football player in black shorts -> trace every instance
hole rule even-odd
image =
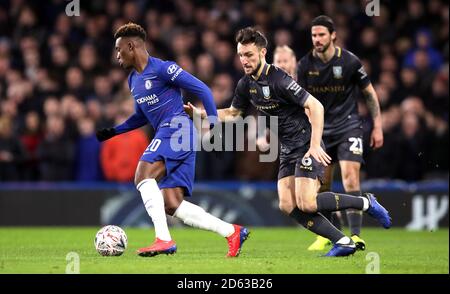
[[[317,193],[325,168],[332,159],[325,153],[322,138],[324,111],[322,104],[299,85],[293,78],[277,67],[266,63],[265,58],[267,51],[267,40],[263,34],[252,27],[239,30],[236,36],[237,50],[245,75],[238,81],[231,107],[218,110],[218,116],[221,121],[232,121],[243,115],[251,102],[264,116],[278,116],[278,132],[281,145],[278,184],[279,208],[306,228],[315,233],[331,240],[335,246],[324,256],[345,256],[353,254],[356,250],[354,242],[330,223],[321,213],[351,208],[365,211],[380,222],[385,228],[391,227],[391,220],[386,209],[380,205],[372,194],[367,194],[357,197],[351,195],[329,192]],[[189,104],[185,106],[185,111],[192,116],[206,117],[206,112]],[[310,123],[305,113],[304,108],[309,109]]]
[[[297,61],[296,56],[293,49],[286,45],[281,46],[277,46],[274,51],[273,56],[273,65],[283,70],[295,80],[297,80],[296,76],[297,74]],[[256,144],[259,150],[263,152],[267,151],[270,147],[270,143],[268,142],[268,138],[270,138],[269,129],[266,129],[266,133],[262,136],[258,137],[256,141]]]
[[[312,22],[311,31],[313,49],[299,61],[297,69],[297,76],[299,84],[320,101],[324,107],[325,115],[323,139],[327,153],[333,158],[332,164],[326,168],[324,180],[321,191],[329,191],[332,182],[333,164],[339,161],[342,177],[342,182],[346,193],[357,197],[361,197],[360,178],[360,168],[363,161],[363,137],[362,120],[358,114],[357,101],[359,90],[361,91],[365,99],[368,109],[373,120],[373,127],[370,138],[370,146],[375,149],[380,148],[383,144],[383,136],[380,109],[377,95],[366,72],[357,56],[349,51],[335,45],[336,33],[332,19],[324,15],[316,17]],[[365,250],[365,241],[360,238],[362,219],[362,211],[349,208],[346,212],[351,232],[351,237],[356,244],[357,248],[361,250]],[[308,250],[323,250],[329,240],[318,237]],[[324,216],[330,217],[330,214]]]

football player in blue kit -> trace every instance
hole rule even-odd
[[[167,223],[166,214],[176,217],[190,226],[215,232],[227,239],[229,248],[227,257],[235,257],[239,255],[243,243],[249,235],[249,231],[241,226],[225,222],[208,213],[202,208],[185,200],[184,196],[191,196],[195,172],[195,147],[197,135],[192,121],[183,109],[183,100],[181,89],[194,94],[202,100],[212,128],[217,122],[217,111],[210,89],[202,82],[181,68],[176,63],[159,59],[149,55],[145,46],[146,32],[142,27],[131,22],[120,27],[114,35],[118,62],[124,68],[132,70],[128,78],[128,84],[135,103],[135,113],[120,125],[97,131],[98,140],[103,141],[115,136],[141,127],[150,122],[155,131],[155,136],[141,157],[136,170],[134,183],[140,193],[146,209],[154,224],[156,239],[152,245],[139,249],[137,253],[141,256],[154,256],[162,253],[169,254],[176,252],[177,248],[171,237]],[[181,134],[188,143],[188,148],[174,148],[174,139]]]

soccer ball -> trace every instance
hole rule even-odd
[[[94,243],[97,251],[100,255],[105,256],[118,256],[122,255],[125,250],[127,246],[127,237],[125,232],[120,227],[112,225],[107,225],[102,228],[97,232]]]

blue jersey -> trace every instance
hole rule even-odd
[[[131,93],[135,101],[135,113],[123,123],[115,127],[117,135],[143,126],[149,122],[156,131],[154,138],[139,160],[148,162],[163,161],[166,169],[166,175],[157,182],[160,189],[182,187],[186,196],[191,196],[195,172],[195,157],[194,146],[196,139],[196,133],[192,122],[184,111],[181,89],[194,94],[201,99],[212,124],[217,123],[217,110],[210,89],[202,82],[190,74],[186,72],[175,63],[170,61],[163,61],[157,58],[149,57],[148,62],[141,74],[134,70],[129,74],[128,82]],[[171,146],[173,135],[181,133],[190,140],[189,148],[180,150]],[[188,122],[180,125],[176,123],[181,121]]]
[[[202,82],[190,74],[185,71],[174,62],[170,61],[166,61],[153,57],[148,57],[148,63],[141,74],[134,70],[129,75],[128,82],[131,93],[135,101],[135,113],[126,121],[122,124],[115,127],[117,133],[120,134],[141,127],[149,122],[155,130],[165,123],[170,122],[174,117],[187,116],[183,108],[183,99],[181,93],[182,89],[197,95],[202,101],[207,113],[212,119],[211,124],[216,124],[217,112],[210,89]]]

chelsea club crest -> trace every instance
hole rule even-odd
[[[269,99],[271,96],[270,90],[269,86],[263,86],[262,89],[264,97],[264,99]]]
[[[334,78],[339,79],[343,78],[342,77],[342,66],[333,66],[333,72]]]
[[[148,91],[152,86],[152,84],[151,80],[146,80],[145,83],[145,87]]]

